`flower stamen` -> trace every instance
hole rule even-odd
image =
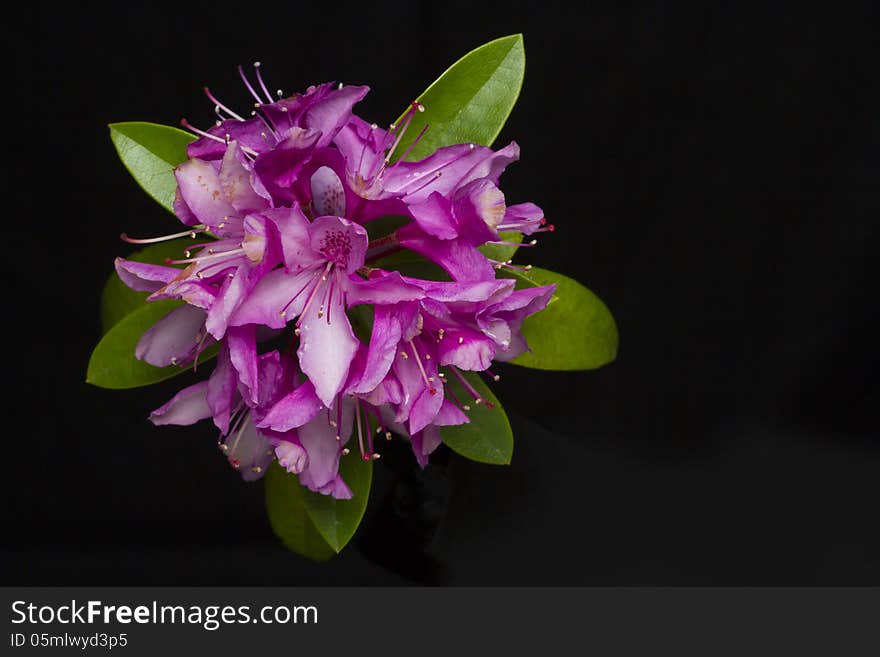
[[[384,163],[387,165],[390,161],[394,152],[398,146],[406,132],[416,112],[424,112],[425,107],[416,101],[413,101],[404,119],[405,122],[402,128],[399,132],[395,141],[387,153],[384,159]],[[398,124],[392,124],[391,129],[392,132],[396,132],[398,128]],[[381,176],[382,172],[380,170],[379,175]]]
[[[216,108],[221,109],[231,116],[233,118],[244,123],[245,119],[227,107],[222,103],[211,93],[210,89],[207,86],[203,88],[204,92],[209,99],[215,104]]]
[[[262,90],[265,94],[269,104],[273,103],[272,96],[262,78],[261,73],[261,62],[257,61],[253,64],[256,76]]]
[[[409,343],[422,377],[429,394],[434,395],[438,392],[435,387],[431,385],[431,381],[427,375],[425,370],[419,353],[413,340],[410,340]],[[429,359],[429,354],[425,357]]]
[[[476,405],[484,404],[488,408],[493,408],[494,404],[484,399],[479,393],[465,378],[455,366],[449,365],[448,368],[466,390],[473,398]]]
[[[506,269],[510,270],[527,272],[532,270],[532,265],[527,265],[521,266],[512,264],[512,260],[502,261],[495,260],[486,258],[493,264],[493,267],[497,270]]]
[[[299,328],[311,305],[317,295],[316,293],[322,285],[322,283],[326,281],[333,264],[332,262],[328,262],[320,276],[316,276],[316,282],[304,306],[299,318],[296,323],[296,327]]]
[[[204,232],[206,228],[202,223],[190,229],[178,233],[152,238],[131,238],[124,232],[120,234],[120,239],[128,243],[135,244],[150,244],[162,242],[188,236],[194,240],[198,233]]]
[[[257,102],[261,105],[265,102],[257,93],[244,72],[243,68],[240,64],[237,68],[240,76],[244,84],[250,93]]]
[[[357,427],[358,441],[361,454],[363,460],[370,460],[370,458],[365,451],[364,447],[361,422],[361,413],[360,400],[355,397],[355,406],[356,416],[355,420]]]

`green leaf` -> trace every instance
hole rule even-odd
[[[96,386],[113,389],[123,389],[144,386],[173,377],[186,369],[175,366],[158,368],[136,359],[134,353],[138,340],[152,326],[172,310],[183,305],[183,301],[173,300],[162,300],[145,304],[120,320],[105,334],[92,353],[88,366],[86,381]]]
[[[505,412],[499,401],[477,374],[470,372],[462,372],[463,376],[492,407],[483,403],[477,404],[470,402],[470,410],[466,412],[471,421],[467,424],[441,427],[441,438],[444,443],[457,453],[469,459],[483,463],[503,465],[510,464],[513,451],[513,434]],[[471,396],[454,376],[446,376],[447,388],[465,405]]]
[[[438,265],[411,251],[401,250],[370,263],[370,266],[391,271],[396,271],[406,276],[436,281],[448,281],[452,280],[448,273]]]
[[[364,225],[371,241],[389,235],[396,230],[411,221],[410,217],[395,215],[385,215],[369,221]]]
[[[561,274],[539,268],[532,268],[528,273],[504,272],[507,276],[517,278],[517,288],[557,284],[553,300],[546,309],[527,318],[523,323],[522,332],[532,351],[523,353],[511,362],[529,368],[548,370],[583,370],[596,369],[616,359],[618,344],[618,334],[615,320],[606,305],[591,291],[576,281]]]
[[[369,344],[371,336],[374,319],[374,306],[367,304],[360,304],[358,305],[349,307],[346,312],[353,330],[358,339],[365,344]]]
[[[491,259],[502,262],[512,259],[518,249],[523,237],[522,233],[513,231],[499,233],[500,240],[510,244],[484,244],[478,247],[482,254]]]
[[[364,461],[353,453],[340,461],[340,474],[353,492],[353,498],[349,500],[340,500],[313,492],[300,485],[296,475],[289,474],[274,461],[265,475],[265,493],[268,516],[273,530],[287,548],[296,553],[317,561],[325,561],[339,552],[348,543],[360,523],[366,508],[372,479],[372,461]]]
[[[103,289],[101,300],[101,312],[102,328],[105,333],[127,315],[147,303],[148,292],[137,292],[126,286],[114,271],[109,277]],[[167,258],[181,258],[188,247],[192,244],[192,240],[183,238],[151,245],[130,255],[126,259],[142,263],[159,264],[164,264]]]
[[[195,136],[173,127],[144,122],[127,122],[110,124],[110,136],[123,163],[141,187],[153,198],[172,213],[177,184],[173,171],[176,166],[187,159],[186,146],[195,140]]]
[[[425,112],[417,112],[396,152],[402,155],[427,123],[431,126],[406,159],[413,160],[421,159],[440,147],[470,142],[490,146],[504,125],[519,95],[523,80],[525,65],[525,53],[522,35],[516,34],[494,40],[477,48],[458,60],[416,99],[425,107]]]

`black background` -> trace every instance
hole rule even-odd
[[[880,584],[880,458],[876,289],[880,175],[879,15],[868,9],[809,11],[793,3],[757,9],[722,3],[509,3],[411,2],[382,4],[284,3],[109,5],[103,9],[35,3],[4,19],[6,109],[5,244],[5,480],[3,582],[11,584],[759,584]],[[559,229],[531,254],[531,262],[577,277],[608,302],[620,326],[620,357],[597,372],[559,373],[505,368],[497,392],[505,402],[517,437],[514,464],[506,469],[461,462],[432,466],[418,484],[391,451],[381,467],[368,515],[354,542],[330,564],[314,565],[284,551],[270,533],[260,484],[244,484],[215,449],[211,426],[155,429],[144,419],[188,378],[134,391],[106,391],[83,383],[89,353],[100,336],[98,300],[114,256],[130,252],[117,235],[170,233],[176,223],[137,188],[116,157],[105,124],[128,120],[209,125],[212,107],[199,90],[205,84],[236,108],[248,103],[234,66],[260,59],[270,86],[291,92],[328,79],[372,86],[358,112],[386,123],[450,63],[485,40],[515,32],[525,33],[528,72],[520,99],[497,144],[517,139],[523,156],[502,178],[509,202],[536,201]]]

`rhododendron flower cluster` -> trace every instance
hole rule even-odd
[[[378,459],[373,436],[408,439],[421,466],[440,442],[440,427],[467,423],[471,404],[486,403],[461,372],[490,372],[493,361],[509,361],[529,348],[520,331],[524,318],[546,307],[555,286],[515,288],[514,279],[498,276],[510,263],[488,258],[478,247],[502,241],[500,230],[529,234],[552,229],[534,203],[509,204],[498,183],[503,170],[520,156],[516,142],[497,150],[473,144],[447,146],[416,162],[407,158],[424,131],[405,150],[400,146],[414,116],[425,108],[414,102],[401,120],[386,130],[353,114],[368,87],[323,84],[286,98],[273,99],[256,66],[256,84],[240,72],[256,104],[246,117],[234,112],[206,90],[219,118],[207,131],[183,124],[200,137],[188,146],[188,159],[175,169],[177,191],[173,210],[186,229],[168,237],[126,241],[143,243],[188,236],[195,239],[179,257],[159,266],[117,258],[117,274],[131,289],[150,292],[149,300],[178,299],[185,302],[148,330],[137,345],[136,357],[156,366],[191,366],[211,344],[217,351],[217,363],[207,379],[183,389],[149,416],[154,423],[186,425],[210,418],[220,433],[219,446],[246,480],[259,478],[274,459],[309,489],[343,499],[353,494],[338,472],[341,458]],[[437,265],[447,280],[421,279],[382,263],[407,250]],[[454,377],[470,397],[457,399],[446,384]],[[372,319],[356,332],[351,319],[359,313]],[[397,228],[388,232],[386,217],[398,217]]]

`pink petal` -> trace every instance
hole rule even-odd
[[[373,391],[386,376],[391,366],[401,338],[401,329],[399,321],[393,312],[387,306],[375,306],[373,326],[362,378],[352,387],[352,392],[356,394],[365,394]]]
[[[299,475],[300,483],[315,491],[323,487],[333,480],[338,473],[341,445],[340,441],[336,440],[336,429],[330,426],[324,414],[319,414],[312,420],[298,429],[297,433],[300,441],[308,456],[308,466]]]
[[[324,285],[336,283],[337,287],[332,291],[331,300],[322,317],[318,317],[318,309],[315,302],[300,319],[300,343],[298,354],[302,370],[314,384],[317,396],[328,407],[332,406],[333,401],[344,383],[359,343],[354,334],[346,314],[337,280],[331,279]],[[325,290],[319,290],[318,294],[323,295]]]
[[[424,232],[439,239],[445,240],[454,238],[458,236],[458,230],[451,202],[438,192],[433,192],[423,202],[410,204],[409,208],[414,220]]]
[[[480,332],[465,328],[454,328],[447,331],[437,345],[437,354],[441,365],[453,365],[461,369],[473,371],[482,371],[488,369],[495,354],[495,343]]]
[[[155,425],[191,425],[200,420],[211,417],[212,413],[206,398],[208,382],[204,381],[188,387],[180,391],[165,404],[152,412],[149,417],[150,421]]]
[[[353,274],[347,281],[346,298],[349,306],[364,304],[395,304],[405,301],[419,300],[425,296],[424,290],[413,282],[405,280],[398,272],[373,272],[370,279],[365,280]]]
[[[303,288],[313,285],[319,274],[319,270],[309,269],[294,273],[289,273],[282,268],[269,273],[258,282],[230,317],[229,326],[238,326],[248,324],[264,325],[276,329],[283,329],[289,320],[299,315],[309,295],[311,288]]]
[[[457,406],[448,399],[444,399],[443,403],[432,424],[439,426],[459,425],[469,423],[470,421],[467,415]]]
[[[281,208],[266,210],[261,214],[276,224],[280,234],[285,265],[289,271],[295,272],[305,268],[309,268],[324,260],[313,251],[310,244],[309,222],[298,206],[289,208]]]
[[[181,270],[177,268],[151,264],[137,262],[116,257],[115,267],[119,277],[128,287],[136,291],[142,291],[155,292],[180,275]]]
[[[344,218],[346,209],[345,191],[341,181],[335,172],[329,166],[322,166],[313,173],[310,180],[310,184],[314,211],[317,216],[330,215]]]
[[[317,492],[325,495],[329,495],[336,499],[350,499],[354,496],[351,490],[338,473],[336,477],[327,484],[319,489]]]
[[[231,141],[223,158],[218,176],[220,186],[227,202],[242,215],[265,209],[269,203],[255,191],[251,183],[251,174],[241,163],[241,154],[237,142]]]
[[[218,429],[224,434],[228,432],[230,419],[233,409],[233,405],[237,391],[237,379],[229,355],[227,344],[221,343],[222,347],[218,355],[216,366],[208,381],[207,396],[207,402],[211,410],[214,422]]]
[[[248,273],[245,265],[240,265],[231,277],[226,278],[206,318],[206,327],[210,334],[218,340],[223,339],[229,319],[245,297],[245,293],[247,289]]]
[[[229,204],[221,186],[220,180],[217,172],[211,163],[199,159],[193,158],[181,164],[174,170],[180,194],[188,207],[200,222],[212,227],[224,222],[227,217],[238,214],[235,209]]]
[[[270,442],[254,425],[249,417],[242,422],[241,427],[234,433],[226,436],[223,443],[226,447],[226,456],[233,468],[239,471],[244,481],[251,481],[261,478],[274,458],[274,449]]]
[[[184,360],[195,351],[199,340],[199,335],[204,325],[206,315],[203,310],[188,305],[184,305],[171,311],[143,334],[136,347],[135,354],[137,358],[157,367],[165,367]]]
[[[300,427],[313,419],[323,407],[321,400],[317,397],[313,384],[307,380],[277,402],[259,423],[260,427],[270,428],[275,431],[284,432]]]
[[[299,445],[290,441],[280,441],[275,448],[275,454],[280,465],[289,473],[298,474],[302,472],[308,465],[308,453]]]
[[[258,383],[259,379],[258,370],[258,360],[255,335],[255,324],[246,326],[230,328],[227,333],[227,342],[231,361],[238,375],[239,381],[246,392],[250,403],[254,405],[258,403],[259,397]]]
[[[479,251],[473,246],[459,239],[441,240],[426,234],[413,222],[404,226],[398,230],[399,241],[402,246],[422,255],[436,263],[444,269],[457,281],[495,280],[495,271],[491,262]]]
[[[411,436],[411,444],[417,461],[423,469],[427,466],[430,454],[440,445],[441,441],[439,429],[434,425],[428,425],[424,430]]]

